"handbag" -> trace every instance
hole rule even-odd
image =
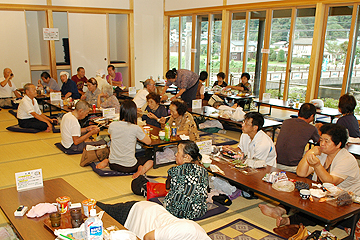
[[[151,199],[152,198],[160,197],[164,197],[167,195],[168,191],[167,192],[165,183],[159,183],[147,182],[146,186],[147,190],[147,200]]]
[[[87,144],[83,151],[82,156],[80,163],[80,167],[81,165],[83,167],[88,165],[93,162],[98,162],[103,160],[109,157],[110,150],[105,141],[103,140],[102,140],[90,143],[85,143]]]

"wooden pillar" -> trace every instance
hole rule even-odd
[[[228,77],[229,73],[229,67],[228,69],[229,64],[228,57],[229,53],[230,37],[230,32],[231,34],[230,28],[231,22],[230,15],[229,11],[223,9],[222,14],[222,24],[221,43],[221,51],[220,68],[220,72],[224,72]]]
[[[50,40],[48,41],[49,47],[49,59],[50,75],[53,78],[57,81],[58,81],[57,77],[56,58],[55,42],[54,40]],[[53,11],[51,10],[46,10],[46,14],[47,26],[48,28],[52,28],[54,27],[53,22]],[[50,6],[52,5],[52,0],[47,0],[47,5]]]
[[[312,99],[317,98],[318,89],[321,73],[321,68],[323,56],[323,50],[324,42],[323,38],[325,37],[326,16],[325,12],[326,6],[322,3],[317,3],[316,8],[314,28],[312,46],[311,56],[310,61],[309,74],[308,78],[306,95],[305,102],[310,102]]]

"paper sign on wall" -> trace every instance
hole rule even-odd
[[[270,53],[270,49],[266,49],[262,48],[261,51],[261,53],[264,53],[269,54]]]
[[[57,28],[43,28],[43,36],[44,40],[59,40],[59,29]]]
[[[136,87],[129,87],[129,94],[136,94]]]
[[[194,109],[203,107],[202,106],[202,99],[195,99],[197,100],[192,100],[192,108]]]
[[[61,92],[51,92],[50,95],[50,101],[60,101],[61,99]]]
[[[21,191],[28,190],[36,188],[43,187],[43,180],[42,173],[42,169],[35,169],[37,170],[32,170],[23,172],[15,173],[16,183],[17,191]]]
[[[106,118],[112,118],[116,115],[115,112],[115,108],[107,108],[103,109],[103,117]]]
[[[196,143],[198,146],[199,150],[201,154],[209,154],[207,155],[211,154],[212,150],[212,140],[208,140],[204,141],[196,142]]]

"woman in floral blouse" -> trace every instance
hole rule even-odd
[[[177,99],[173,101],[172,102],[169,107],[171,116],[168,122],[171,127],[173,122],[175,122],[177,127],[177,134],[180,135],[184,134],[189,136],[190,140],[193,141],[199,141],[200,139],[197,128],[197,126],[194,120],[192,115],[188,112],[187,111],[187,105],[183,100]],[[166,119],[163,116],[159,121],[163,129],[165,126]]]
[[[176,154],[176,162],[177,166],[173,167],[168,170],[168,178],[166,182],[166,188],[170,190],[164,200],[164,206],[170,213],[179,218],[194,219],[202,217],[206,213],[207,209],[206,203],[208,183],[208,174],[205,168],[197,164],[201,160],[202,156],[199,152],[199,149],[195,142],[191,141],[186,141],[178,144],[178,151]]]

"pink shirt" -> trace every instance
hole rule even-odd
[[[113,81],[118,82],[122,83],[121,84],[121,86],[123,86],[122,82],[123,84],[122,74],[120,72],[116,72],[115,75],[115,79],[114,77]],[[108,80],[110,75],[107,75],[106,78]]]

